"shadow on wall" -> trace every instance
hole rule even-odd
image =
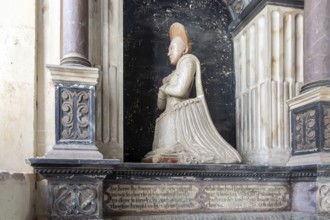
[[[190,35],[193,45],[192,53],[198,57],[201,63],[204,91],[212,119],[219,132],[231,145],[235,146],[235,84],[233,58],[233,45],[231,36],[228,29],[231,19],[226,7],[220,1],[198,0],[124,0],[124,148],[124,162],[139,162],[147,152],[151,150],[152,146],[155,122],[160,113],[156,105],[158,89],[160,87],[162,78],[169,74],[174,68],[169,62],[167,55],[169,43],[168,30],[171,24],[176,21],[185,25]]]

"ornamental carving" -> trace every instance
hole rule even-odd
[[[302,113],[297,114],[295,119],[296,121],[295,134],[296,132],[295,140],[296,138],[296,149],[299,153],[299,151],[306,152],[317,150],[316,147],[316,119],[315,114],[316,116],[316,111],[314,110],[309,110],[309,111]]]
[[[324,108],[323,115],[324,119],[323,117],[324,123],[324,148],[326,149],[330,149],[330,108]]]
[[[66,184],[61,184],[55,186],[52,191],[53,197],[53,214],[60,216],[78,216],[76,215],[85,216],[90,216],[96,214],[97,210],[97,191],[95,185],[88,185]]]
[[[319,189],[319,195],[320,209],[323,211],[329,212],[330,210],[330,186],[326,185],[322,185]]]
[[[89,124],[89,114],[90,110],[89,105],[89,93],[86,91],[71,91],[67,89],[64,89],[61,94],[62,101],[61,106],[61,124],[62,128],[61,133],[61,139],[80,140],[85,140],[89,138],[90,131]]]

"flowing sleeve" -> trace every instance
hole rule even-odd
[[[189,92],[192,84],[193,83],[196,70],[196,64],[195,60],[189,57],[183,59],[179,64],[178,62],[176,73],[178,76],[177,80],[173,83],[167,85],[165,89],[165,93],[168,95],[175,97],[181,98],[185,98]]]

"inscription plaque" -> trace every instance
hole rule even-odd
[[[286,186],[280,185],[251,185],[237,184],[233,185],[221,184],[213,184],[205,187],[205,193],[207,193],[209,198],[205,203],[205,207],[212,210],[236,211],[240,210],[244,211],[259,210],[257,211],[270,210],[278,210],[285,209],[289,204],[289,192]]]
[[[186,183],[179,184],[171,182],[162,182],[162,184],[140,182],[135,184],[112,182],[106,187],[106,194],[105,203],[108,210],[113,213],[132,212],[130,213],[145,212],[154,212],[189,211],[194,212],[202,209],[206,211],[271,211],[288,210],[290,204],[289,187],[287,184],[269,183],[251,183],[247,184],[215,182],[209,183],[202,182]]]
[[[128,184],[111,184],[107,190],[107,192],[110,196],[110,199],[106,206],[113,211],[156,211],[179,210],[190,210],[195,209],[199,207],[199,203],[195,199],[198,191],[198,187],[191,184],[183,185],[171,185],[173,184],[165,185],[150,185],[142,184],[144,185]]]

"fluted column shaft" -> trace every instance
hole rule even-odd
[[[63,0],[63,33],[62,37],[63,45],[63,57],[61,61],[61,65],[80,66],[92,66],[88,60],[88,0]]]

